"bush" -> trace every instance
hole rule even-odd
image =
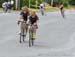
[[[36,7],[36,5],[32,5],[29,7],[33,8],[37,8]],[[37,6],[38,10],[39,8],[39,6]]]
[[[70,0],[69,3],[71,5],[75,5],[75,0]]]
[[[60,4],[58,2],[53,2],[53,7],[56,7]]]
[[[3,0],[0,0],[0,7],[2,7]]]
[[[69,4],[65,2],[64,4],[63,2],[64,7],[68,7]]]

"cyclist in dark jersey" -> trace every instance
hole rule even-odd
[[[65,17],[64,14],[64,6],[62,4],[60,7],[61,14],[63,18]]]
[[[35,24],[38,28],[37,23],[38,19],[39,20],[38,16],[37,16],[35,11],[31,11],[30,13],[29,20],[30,24],[34,25],[32,24]]]
[[[30,23],[31,25],[32,23],[32,25],[37,22],[38,18],[37,16],[31,16],[29,17]]]
[[[36,36],[36,29],[38,29],[37,21],[39,20],[38,16],[37,16],[35,11],[31,11],[30,14],[28,22],[30,25],[35,25],[35,33],[34,33]],[[36,38],[36,37],[37,36],[33,37]],[[34,40],[35,40],[35,39],[34,38]]]
[[[23,20],[26,21],[27,21],[27,20],[29,13],[30,12],[21,12],[20,15],[21,15]]]
[[[23,6],[25,7],[22,7],[22,13],[21,11],[20,16],[18,20],[19,27],[20,29],[19,30],[19,34],[21,31],[21,23],[20,25],[21,21],[23,21],[27,22],[29,14],[29,11],[27,6]],[[27,25],[26,31],[27,33],[28,27]]]
[[[62,11],[64,8],[62,4],[60,7],[61,14],[62,12]]]

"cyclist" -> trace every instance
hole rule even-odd
[[[45,6],[42,2],[42,4],[40,4],[40,11],[43,16],[45,13]]]
[[[65,17],[64,14],[64,6],[62,4],[60,7],[61,14],[63,18]]]
[[[12,0],[11,0],[11,7],[12,9],[14,5],[14,1]]]
[[[11,2],[8,2],[7,7],[9,14],[11,10]]]
[[[6,14],[7,10],[7,2],[5,2],[2,4],[3,10]]]
[[[39,20],[39,19],[35,11],[31,11],[30,14],[28,21],[29,25],[35,25],[35,31],[33,35],[34,35],[33,38],[34,41],[36,38],[36,29],[38,29],[37,21]]]
[[[21,21],[24,21],[27,22],[28,19],[28,16],[29,16],[29,11],[27,6],[22,7],[22,12],[20,13],[20,16],[18,20],[18,25],[19,25],[19,34],[21,34]],[[26,26],[26,34],[28,29],[28,26]],[[26,24],[27,25],[27,24]]]

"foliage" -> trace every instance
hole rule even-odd
[[[75,5],[75,0],[53,0],[53,5],[61,5],[62,4],[66,7],[68,7],[68,5]],[[44,0],[47,2],[51,5],[51,0]]]
[[[72,5],[75,5],[75,0],[71,0],[68,2]]]
[[[53,4],[54,6],[63,4],[65,7],[68,7],[68,5],[74,5],[75,7],[75,0],[53,0]],[[40,4],[41,3],[45,1],[46,2],[50,4],[51,6],[51,0],[30,0],[30,7],[32,8],[36,8],[36,1],[38,1],[38,5],[37,3],[38,7]],[[29,5],[29,0],[20,0],[20,8],[23,6],[27,5],[28,7]],[[0,0],[0,7],[2,7],[2,5],[3,1],[9,1],[11,0]],[[15,6],[15,4],[13,5]],[[15,1],[16,0],[14,0],[14,1]],[[16,7],[14,7],[14,8],[15,8]]]

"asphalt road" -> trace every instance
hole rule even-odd
[[[19,41],[18,28],[17,21],[19,14],[19,12],[5,13],[0,13],[0,57],[75,57],[75,11],[65,11],[65,16],[67,17],[63,18],[62,17],[59,11],[57,12],[49,12],[45,13],[47,14],[47,16],[43,16],[39,13],[37,13],[39,17],[39,23],[38,21],[39,29],[37,31],[37,40],[36,38],[35,43],[33,47],[29,47],[28,44],[28,36],[27,34],[26,41],[27,42],[20,44]]]

